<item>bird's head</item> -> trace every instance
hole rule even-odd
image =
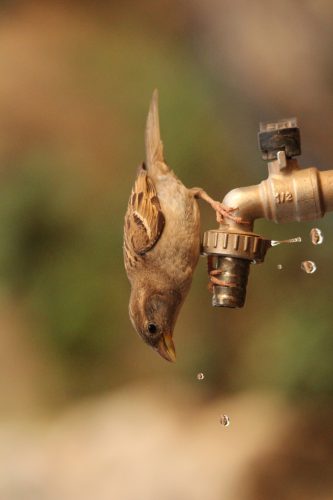
[[[168,361],[175,361],[176,358],[175,347],[172,339],[174,327],[182,301],[181,293],[175,290],[159,291],[148,291],[146,286],[136,287],[132,290],[129,307],[129,312],[130,318],[134,327],[142,339],[165,359]]]

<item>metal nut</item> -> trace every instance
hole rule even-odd
[[[203,236],[202,251],[203,255],[220,255],[234,257],[263,263],[267,250],[271,247],[270,240],[265,239],[260,236],[253,233],[245,232],[236,232],[217,229],[206,231]]]

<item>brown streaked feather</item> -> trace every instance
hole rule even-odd
[[[141,167],[129,200],[128,208],[125,216],[124,239],[124,246],[125,262],[126,266],[133,267],[135,260],[135,254],[142,255],[147,252],[155,245],[162,233],[165,222],[155,187],[147,172]]]

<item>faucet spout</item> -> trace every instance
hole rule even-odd
[[[244,223],[240,224],[231,219],[227,221],[228,226],[234,230],[243,230],[252,231],[255,219],[264,217],[265,213],[262,201],[261,188],[261,184],[232,189],[224,198],[222,203],[225,205],[234,208],[233,214],[240,218]]]

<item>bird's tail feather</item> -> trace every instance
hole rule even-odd
[[[158,103],[158,92],[156,88],[153,93],[147,118],[145,136],[146,162],[147,170],[153,172],[154,170],[169,171],[169,169],[164,161],[163,146],[160,135]]]

